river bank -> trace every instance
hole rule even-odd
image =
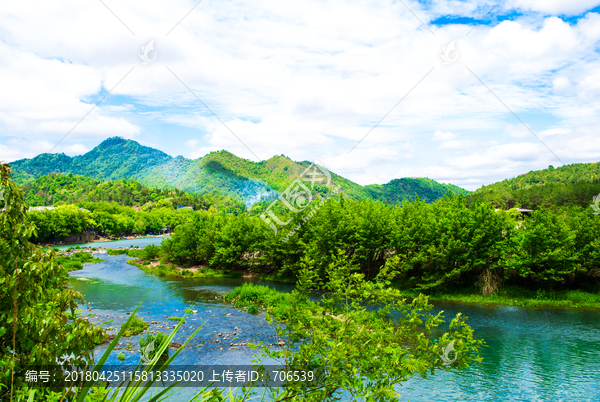
[[[439,292],[428,294],[431,301],[457,302],[470,304],[491,305],[499,305],[548,308],[558,307],[579,308],[600,308],[600,294],[586,292],[582,290],[575,290],[551,292],[540,289],[534,291],[515,287],[507,287],[492,295],[484,296],[478,293],[477,288],[469,292],[453,292],[443,293]],[[127,261],[130,265],[134,265],[147,273],[163,276],[172,276],[194,278],[234,278],[238,277],[259,279],[288,284],[295,284],[295,278],[286,278],[273,274],[260,274],[247,271],[224,271],[211,268],[207,266],[183,266],[172,263],[161,263],[159,259],[151,261],[136,259]],[[420,292],[402,290],[407,297],[416,297]]]
[[[475,290],[471,291],[439,292],[434,292],[429,294],[430,301],[434,303],[437,301],[462,303],[484,305],[499,305],[529,307],[544,308],[589,308],[600,309],[600,294],[587,292],[582,290],[566,290],[550,292],[542,289],[532,290],[511,286],[502,289],[491,295],[485,296],[480,294]],[[411,291],[402,291],[406,296],[411,297],[417,296],[419,292]]]
[[[134,240],[169,237],[172,234],[168,233],[168,234],[155,235],[139,236],[127,236],[116,238],[105,238],[100,236],[96,239],[87,241],[85,243],[69,242],[54,243],[44,244],[37,244],[41,247],[48,248],[52,248],[70,246],[76,246],[85,244],[98,243],[104,243],[117,241]]]
[[[541,289],[532,290],[507,285],[492,295],[482,296],[476,288],[471,288],[452,291],[428,293],[431,301],[455,302],[480,305],[500,305],[545,308],[600,308],[600,294],[588,292],[581,290],[555,291],[549,291]],[[240,278],[266,280],[286,284],[294,284],[296,279],[269,273],[257,273],[246,270],[223,270],[211,268],[206,265],[187,266],[165,261],[159,257],[147,259],[144,254],[145,245],[115,248],[110,246],[118,244],[127,244],[127,240],[121,240],[98,248],[94,247],[76,248],[64,253],[65,257],[81,251],[94,254],[107,253],[115,255],[124,254],[135,258],[128,261],[127,263],[135,266],[144,272],[162,277],[189,278]],[[400,289],[408,297],[416,297],[420,292]]]
[[[182,266],[171,262],[163,264],[159,259],[145,260],[138,257],[127,261],[128,264],[135,266],[147,273],[163,277],[200,278],[258,278],[253,273],[246,271],[234,271],[216,270],[204,265],[194,266]],[[137,257],[131,253],[127,253],[128,256]]]
[[[61,265],[69,271],[79,270],[83,269],[83,264],[87,264],[89,263],[93,264],[98,263],[105,261],[105,259],[95,257],[94,254],[102,253],[101,249],[92,250],[90,249],[83,249],[79,250],[75,250],[70,252],[64,251],[59,251],[56,260],[57,263]],[[104,253],[106,252],[104,249]]]

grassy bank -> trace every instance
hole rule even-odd
[[[549,291],[540,289],[536,290],[531,290],[513,286],[508,286],[489,296],[484,296],[478,293],[477,289],[463,289],[455,291],[439,292],[435,292],[429,293],[430,301],[435,304],[435,301],[450,301],[457,302],[490,305],[503,305],[537,307],[559,307],[582,308],[600,308],[600,294],[587,292],[582,290],[577,290]],[[404,294],[410,297],[418,296],[419,292],[409,291],[403,291]]]
[[[67,255],[60,255],[56,257],[56,262],[61,265],[67,269],[67,271],[79,270],[83,268],[83,264],[88,263],[98,263],[104,261],[104,259],[96,258],[89,252],[74,252],[71,256]]]
[[[232,291],[224,295],[225,300],[233,303],[235,307],[247,309],[249,313],[253,314],[257,313],[261,310],[267,310],[275,317],[279,319],[285,319],[289,312],[290,306],[296,301],[293,294],[278,291],[270,287],[262,285],[257,285],[250,283],[245,283],[241,286],[237,287]],[[308,302],[308,299],[303,297],[303,301]]]
[[[153,260],[143,260],[138,258],[126,261],[129,264],[134,265],[145,272],[159,276],[165,276],[191,278],[234,278],[243,276],[243,272],[239,271],[228,271],[216,270],[206,267],[184,267],[171,263],[162,263],[159,259]]]

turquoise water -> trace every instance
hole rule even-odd
[[[147,238],[143,238],[127,240],[122,240],[102,242],[94,242],[78,244],[72,244],[60,246],[52,247],[59,249],[67,249],[73,247],[94,247],[111,248],[128,247],[132,245],[135,246],[144,247],[150,244],[160,244],[165,237],[151,237]]]
[[[600,313],[596,310],[541,309],[505,306],[488,307],[446,302],[435,304],[435,312],[443,309],[448,320],[460,311],[466,316],[477,337],[484,339],[489,347],[483,349],[483,363],[462,371],[439,371],[430,378],[412,378],[397,390],[402,394],[401,400],[422,401],[600,401]],[[181,316],[187,307],[197,310],[182,327],[174,341],[182,343],[201,323],[205,325],[188,347],[177,358],[174,364],[250,364],[254,352],[247,346],[231,348],[229,342],[242,343],[262,341],[269,344],[277,342],[274,331],[264,319],[264,315],[251,315],[223,302],[219,296],[246,281],[240,278],[167,279],[148,274],[125,262],[130,257],[99,255],[105,262],[86,265],[83,270],[71,272],[73,289],[82,293],[90,304],[83,311],[83,315],[90,314],[91,320],[100,324],[114,318],[112,323],[102,324],[105,328],[111,326],[118,328],[145,295],[139,314],[146,322],[154,321],[150,329],[165,330],[163,326],[175,324],[168,317]],[[127,364],[139,362],[138,337],[132,337],[125,340],[107,363],[118,364],[117,353],[124,352]],[[236,340],[229,339],[225,342],[217,334],[221,332],[233,333],[237,326]],[[291,286],[270,282],[259,282],[283,290],[291,290]],[[175,400],[187,400],[192,390],[184,389]],[[128,341],[135,347],[131,353],[125,349]],[[106,346],[97,349],[97,357]]]

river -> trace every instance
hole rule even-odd
[[[485,306],[444,302],[435,304],[434,314],[443,309],[448,320],[459,312],[468,317],[468,323],[474,329],[476,337],[484,339],[489,347],[483,349],[483,363],[462,371],[440,371],[426,379],[416,377],[406,382],[398,390],[401,394],[401,400],[422,401],[600,401],[600,310],[546,309],[505,306]],[[234,344],[262,341],[269,344],[277,342],[274,331],[264,319],[264,314],[251,315],[224,302],[219,296],[248,280],[240,278],[204,278],[168,279],[145,273],[126,262],[129,257],[100,254],[106,261],[95,264],[86,264],[82,270],[71,272],[71,282],[73,289],[82,293],[89,303],[81,313],[104,327],[119,327],[142,299],[146,296],[138,315],[148,322],[154,322],[150,328],[165,331],[164,327],[176,324],[167,317],[181,317],[187,307],[196,311],[178,333],[174,341],[182,343],[201,323],[206,324],[176,360],[174,364],[250,364],[254,352],[247,346],[230,346]],[[123,351],[126,364],[136,364],[139,360],[138,335],[130,338],[122,338],[122,344],[106,363],[118,365],[117,354]],[[291,285],[253,280],[289,292]],[[188,400],[192,390],[183,389],[174,400]],[[231,335],[225,340],[217,333],[230,333],[236,332],[237,340]],[[125,349],[128,342],[135,348],[130,352]],[[133,240],[119,241],[128,247]],[[102,353],[105,345],[98,348],[96,357]]]

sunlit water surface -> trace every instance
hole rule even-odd
[[[594,310],[540,309],[502,306],[490,307],[445,302],[436,304],[436,312],[443,309],[448,320],[460,311],[466,316],[477,337],[484,339],[489,347],[483,349],[484,363],[463,371],[439,371],[433,376],[426,379],[415,377],[398,389],[402,396],[401,400],[426,401],[600,401],[600,313]],[[240,278],[167,279],[148,274],[127,263],[128,256],[97,255],[107,260],[97,264],[86,264],[82,270],[71,272],[73,289],[82,293],[89,304],[81,312],[104,327],[119,327],[145,296],[138,316],[151,323],[150,330],[163,330],[176,324],[167,317],[182,317],[186,308],[197,310],[181,328],[174,340],[182,344],[199,325],[205,325],[172,364],[250,364],[254,353],[248,346],[231,347],[231,343],[263,342],[269,344],[277,342],[274,331],[265,320],[264,314],[252,315],[239,310],[219,297],[247,280]],[[136,364],[140,359],[138,343],[139,337],[122,338],[122,345],[109,357],[107,364]],[[194,389],[184,389],[168,400],[188,400]],[[254,281],[286,291],[291,290],[291,286],[269,282]],[[224,341],[217,333],[233,333],[237,326],[236,340],[231,336]],[[103,345],[96,350],[97,359],[107,346]],[[122,363],[116,357],[122,351],[126,361]],[[126,351],[127,342],[133,346],[133,350]],[[132,243],[131,239],[119,243]]]

